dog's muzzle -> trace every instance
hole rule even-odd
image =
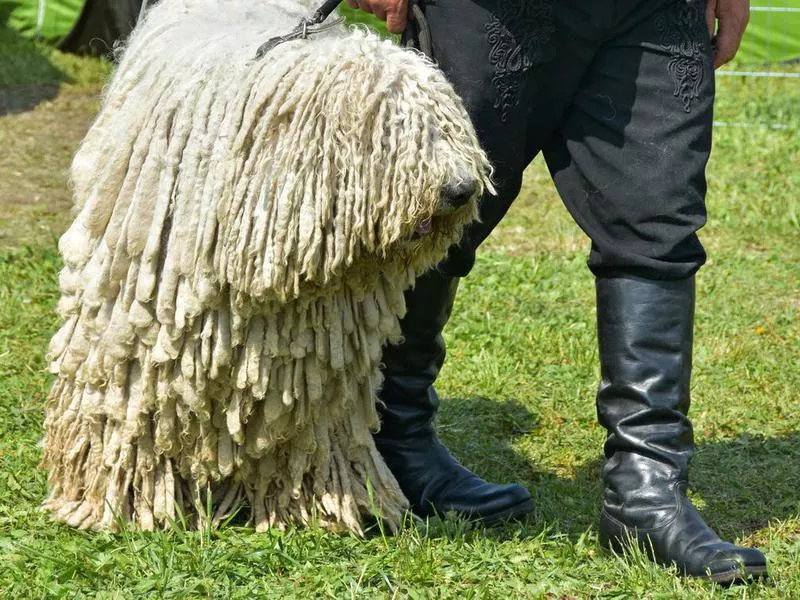
[[[455,184],[448,184],[443,186],[438,206],[434,216],[445,216],[467,205],[476,193],[478,182],[474,180],[462,180]],[[416,236],[430,234],[432,231],[432,219],[428,218],[419,222],[415,230]]]
[[[478,182],[472,179],[466,179],[454,184],[448,184],[443,187],[438,209],[436,214],[445,214],[458,209],[466,205],[476,193]]]

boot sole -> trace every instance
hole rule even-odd
[[[752,565],[754,566],[743,565],[742,567],[722,572],[702,575],[694,575],[684,574],[684,576],[689,578],[709,581],[725,585],[729,585],[737,583],[745,583],[750,580],[762,579],[768,576],[766,565]],[[629,548],[628,544],[616,538],[600,539],[600,545],[603,550],[617,555],[625,553]]]
[[[472,523],[491,527],[518,520],[533,511],[535,505],[532,499],[528,499],[491,515],[475,515],[461,514],[460,518]],[[413,523],[414,526],[424,531],[428,528],[427,520],[434,517],[445,518],[436,514],[422,516],[417,514],[412,511],[408,511],[405,516],[409,519],[408,524]],[[377,522],[374,517],[367,526],[367,529],[372,529]],[[391,529],[387,527],[383,528],[378,527],[374,529],[382,531]]]
[[[497,526],[505,523],[519,520],[534,510],[534,503],[532,498],[517,503],[502,510],[495,513],[488,514],[482,513],[463,513],[453,512],[457,517],[473,524],[488,526]],[[443,519],[447,516],[435,512],[427,515],[420,515],[412,512],[413,519],[419,524],[424,523],[426,519],[437,517]]]
[[[745,566],[740,569],[734,569],[720,573],[717,573],[704,576],[697,576],[694,578],[713,581],[717,583],[728,585],[738,583],[744,583],[750,580],[762,579],[767,577],[767,566]]]

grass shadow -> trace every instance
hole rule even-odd
[[[69,75],[53,64],[47,55],[47,48],[42,44],[24,38],[6,26],[0,24],[0,53],[2,57],[0,64],[0,117],[31,110],[40,104],[56,97],[62,83],[68,83],[72,80]]]
[[[691,490],[699,497],[698,505],[705,518],[724,538],[748,537],[767,526],[770,521],[787,519],[800,516],[800,471],[797,467],[800,462],[800,431],[778,436],[749,435],[745,433],[736,438],[700,443],[690,471]]]
[[[545,529],[566,536],[575,543],[588,530],[596,527],[602,495],[601,471],[603,460],[601,447],[596,448],[596,456],[580,465],[568,477],[539,468],[514,448],[515,436],[534,433],[541,426],[538,417],[521,403],[513,400],[496,401],[486,398],[474,397],[443,400],[438,429],[442,440],[458,459],[481,476],[495,482],[518,482],[529,488],[536,504],[535,512],[521,524],[508,526],[498,533],[486,532],[490,535],[536,537]],[[770,521],[788,519],[800,515],[800,470],[800,431],[777,437],[741,435],[737,438],[700,442],[690,472],[690,493],[707,522],[725,539],[747,538],[766,527]]]
[[[499,535],[511,534],[524,537],[536,537],[546,528],[555,533],[566,535],[571,541],[576,541],[597,522],[601,489],[599,478],[601,459],[598,447],[598,458],[583,465],[574,476],[565,476],[544,469],[532,463],[514,447],[515,439],[523,435],[534,434],[542,425],[539,419],[528,407],[513,399],[497,401],[482,397],[444,399],[437,427],[441,439],[461,462],[482,477],[493,482],[515,482],[527,486],[535,503],[534,512],[519,525],[511,525],[499,531]]]

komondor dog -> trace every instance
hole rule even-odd
[[[102,109],[76,156],[71,169],[78,215],[59,243],[64,262],[58,310],[65,323],[51,341],[49,357],[56,379],[47,404],[44,463],[49,470],[47,507],[58,520],[80,528],[113,529],[126,522],[145,530],[167,527],[178,519],[198,527],[214,523],[242,507],[257,530],[297,523],[361,532],[366,518],[374,514],[395,528],[401,520],[407,503],[372,442],[371,432],[379,426],[375,405],[382,345],[399,339],[405,288],[442,258],[476,214],[476,198],[490,186],[488,165],[465,110],[449,84],[429,60],[366,31],[336,26],[309,38],[285,42],[257,61],[254,52],[266,39],[290,31],[310,6],[285,0],[161,0],[135,31],[105,94]]]

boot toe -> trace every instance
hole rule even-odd
[[[720,583],[729,583],[750,578],[758,578],[767,576],[767,563],[765,555],[757,549],[732,546],[716,553],[712,560],[708,562],[707,572],[701,576],[709,578]]]
[[[497,493],[502,499],[493,507],[497,509],[491,514],[483,516],[483,520],[488,523],[503,521],[516,520],[532,512],[534,508],[533,500],[528,489],[518,484],[510,484],[501,486]]]
[[[469,518],[476,519],[488,524],[517,519],[531,512],[534,508],[533,501],[529,492],[525,487],[517,484],[491,484],[475,477],[472,481],[462,481],[463,490],[451,489],[448,495],[454,500],[452,508],[456,512]]]

